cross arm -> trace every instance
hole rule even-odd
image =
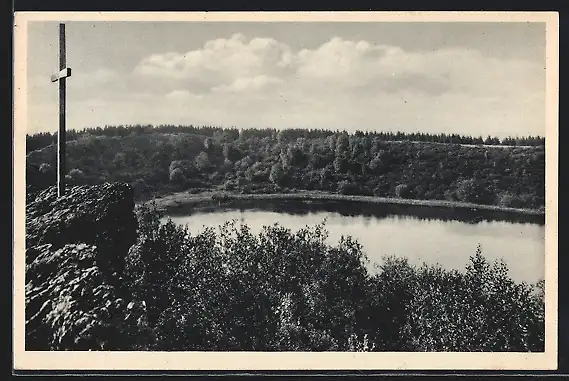
[[[61,79],[63,78],[70,77],[71,75],[71,68],[65,68],[58,73],[51,76],[51,82],[56,82]]]

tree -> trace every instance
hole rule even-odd
[[[271,168],[270,174],[269,177],[270,181],[277,185],[280,185],[284,176],[284,172],[281,164],[279,163],[275,163]]]
[[[245,171],[256,162],[249,156],[247,156],[241,159],[236,162],[235,163],[236,169],[241,171]]]
[[[170,172],[169,177],[171,183],[179,185],[184,184],[187,180],[181,168],[176,168]]]
[[[51,165],[47,163],[42,163],[39,168],[39,172],[45,175],[50,175],[55,173]]]
[[[226,160],[225,158],[223,163],[219,168],[219,172],[223,174],[230,173],[232,170],[234,166],[234,163],[227,159]]]
[[[306,159],[306,155],[298,144],[291,143],[287,146],[286,151],[283,149],[280,155],[282,167],[286,169],[290,167],[304,167],[307,163]]]
[[[139,195],[146,193],[149,189],[148,186],[144,180],[140,179],[137,179],[131,184],[135,193]]]
[[[182,170],[182,172],[185,166],[184,162],[179,160],[174,160],[176,161],[172,161],[169,166],[169,171],[170,173],[174,170],[178,168]]]
[[[208,137],[204,139],[204,148],[205,152],[210,153],[212,153],[214,148],[214,141],[212,138]]]
[[[207,171],[210,167],[210,163],[209,156],[207,153],[203,151],[199,153],[195,159],[195,165],[198,170],[199,171],[203,173]]]
[[[338,192],[342,194],[349,195],[355,195],[359,193],[359,189],[358,185],[346,180],[343,180],[338,183]]]
[[[305,138],[303,137],[299,137],[298,139],[297,137],[296,145],[294,146],[298,147],[298,149],[304,153],[305,153],[310,149],[310,145],[309,141]]]
[[[50,164],[46,163],[42,163],[38,170],[38,174],[37,185],[43,188],[50,186],[56,183],[56,174],[53,168]]]
[[[125,152],[117,152],[113,160],[113,164],[119,169],[123,168],[127,166],[127,157]]]
[[[318,154],[318,150],[317,145],[313,142],[312,142],[308,151],[309,159],[311,162],[315,161],[315,158]]]
[[[368,166],[372,173],[374,174],[378,174],[380,169],[382,165],[382,163],[381,159],[377,156],[376,156],[369,162]]]
[[[528,208],[538,208],[545,204],[545,160],[544,147],[503,149],[433,144],[427,142],[475,142],[478,138],[453,134],[355,133],[295,129],[281,130],[245,129],[240,138],[238,128],[224,129],[215,127],[175,126],[159,126],[155,128],[146,126],[93,128],[70,136],[67,154],[68,168],[89,169],[86,180],[90,182],[145,180],[151,189],[156,192],[169,189],[171,171],[180,167],[186,179],[194,181],[198,177],[212,186],[219,186],[228,181],[247,176],[257,178],[256,182],[272,185],[270,178],[271,168],[278,160],[290,185],[303,190],[320,189],[336,189],[337,181],[348,179],[363,191],[367,188],[378,190],[378,194],[393,195],[397,184],[404,183],[409,185],[413,197],[428,199],[458,198],[455,193],[461,180],[473,178],[489,191],[485,203],[518,204]],[[26,182],[31,193],[55,184],[55,175],[43,163],[55,164],[57,156],[57,145],[49,145],[53,136],[48,134],[44,139],[47,146],[29,152],[26,156]],[[507,137],[502,140],[508,144],[543,144],[543,137]],[[327,167],[338,176],[321,181],[320,170]],[[468,182],[459,190],[463,199],[474,199],[468,188]],[[256,162],[263,164],[259,171],[247,172],[248,168]],[[26,137],[32,145],[42,143],[42,137]],[[497,138],[488,137],[487,142],[496,145]],[[406,143],[410,139],[426,142],[422,144]]]
[[[345,173],[347,169],[348,165],[348,160],[343,156],[336,156],[336,157],[333,162],[333,166],[336,173]]]
[[[256,162],[251,166],[247,169],[245,174],[248,180],[251,181],[256,181],[261,182],[263,181],[263,177],[265,177],[267,172],[263,169],[263,164],[259,162]]]
[[[333,174],[332,169],[329,167],[331,166],[327,166],[321,170],[320,175],[320,188],[324,190],[330,189],[332,184]]]
[[[485,203],[492,202],[493,196],[485,185],[480,180],[472,178],[460,181],[457,186],[456,191],[456,195],[459,200],[465,202],[469,202],[485,204]]]
[[[409,193],[409,188],[407,184],[398,184],[395,188],[395,193],[396,197],[404,198],[408,197]]]
[[[326,140],[327,146],[330,151],[335,152],[336,148],[336,136],[332,134],[333,135],[328,136]]]
[[[75,168],[71,170],[70,170],[66,178],[71,184],[75,185],[79,185],[83,184],[86,178],[86,177],[82,170],[78,169],[79,168]]]
[[[348,150],[349,146],[349,139],[347,135],[348,134],[343,134],[339,135],[336,141],[336,145],[335,152],[336,157],[342,156],[346,156],[346,151]]]
[[[242,153],[235,147],[233,143],[224,143],[222,150],[223,156],[227,159],[233,162],[237,161],[237,160],[241,159],[242,155]]]

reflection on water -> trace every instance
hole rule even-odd
[[[329,212],[351,217],[358,216],[373,218],[398,217],[403,218],[407,216],[415,217],[424,220],[457,221],[468,223],[477,223],[481,221],[504,221],[512,223],[529,223],[541,225],[545,224],[545,215],[516,214],[509,212],[477,209],[411,205],[327,200],[318,201],[306,200],[254,200],[234,199],[219,204],[214,203],[209,207],[200,207],[199,212],[215,212],[225,209],[247,211],[253,210],[268,211],[297,215],[306,215],[321,212]],[[187,215],[197,212],[192,205],[180,205],[178,210],[170,211],[170,215]]]
[[[523,220],[508,221],[498,215],[478,214],[463,211],[457,212],[454,221],[450,216],[453,209],[439,211],[432,208],[416,208],[410,213],[408,208],[397,205],[379,205],[384,208],[368,208],[360,210],[347,210],[341,208],[334,210],[331,206],[320,208],[322,203],[306,205],[303,211],[293,203],[271,203],[273,207],[263,209],[256,200],[254,209],[241,204],[239,209],[214,210],[182,215],[169,215],[175,223],[187,224],[193,233],[201,232],[204,227],[215,227],[229,220],[235,220],[239,223],[246,223],[254,233],[260,232],[263,226],[277,223],[294,231],[309,225],[319,224],[325,220],[330,244],[337,243],[342,235],[350,235],[360,242],[370,261],[369,269],[373,271],[373,263],[381,264],[383,255],[393,255],[409,258],[412,263],[419,265],[424,262],[431,264],[438,263],[448,269],[464,270],[470,256],[474,254],[478,243],[482,245],[483,255],[490,260],[502,258],[509,267],[511,276],[517,281],[534,282],[544,277],[545,229],[539,222]]]

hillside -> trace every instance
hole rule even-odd
[[[75,135],[68,143],[68,182],[75,185],[120,181],[132,184],[138,200],[190,189],[194,194],[207,190],[222,190],[244,193],[283,193],[304,190],[353,195],[455,201],[520,208],[543,209],[545,202],[545,150],[543,145],[518,146],[470,145],[480,141],[473,138],[451,136],[450,140],[462,143],[440,143],[448,137],[421,135],[390,135],[378,133],[353,133],[313,130],[246,130],[188,127],[147,129],[134,127],[120,129],[111,127]],[[55,183],[56,145],[50,143],[44,147],[28,152],[26,172],[28,191],[33,193]],[[528,137],[524,142],[537,144],[542,140]],[[35,142],[47,138],[37,135]]]

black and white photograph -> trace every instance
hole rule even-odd
[[[210,366],[255,368],[256,355],[269,356],[276,369],[344,367],[353,369],[510,368],[553,369],[557,360],[557,183],[558,21],[556,13],[391,13],[387,12],[217,13],[202,14],[15,14],[15,130],[15,208],[15,356],[31,368],[67,367],[146,366],[206,369],[206,356],[224,355]],[[86,356],[83,362],[48,357],[55,352]],[[111,360],[122,353],[133,359]]]

